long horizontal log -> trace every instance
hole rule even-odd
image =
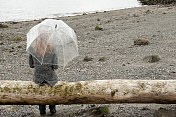
[[[23,104],[27,105],[28,104],[32,105],[41,104],[95,104],[99,104],[122,103],[151,103],[168,104],[173,103],[171,104],[176,104],[176,80],[100,80],[90,81],[68,82],[58,82],[53,88],[47,85],[43,86],[39,86],[31,81],[10,81],[0,80],[0,104],[7,104],[5,105],[14,104]]]

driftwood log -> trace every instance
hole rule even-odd
[[[68,82],[58,82],[54,87],[46,86],[48,85],[43,86],[39,86],[31,81],[10,81],[0,80],[0,104],[4,104],[8,105],[15,104],[33,105],[40,104],[57,104],[55,105],[62,104],[99,104],[122,103],[147,103],[170,104],[176,104],[176,80],[121,80],[100,80],[90,81]]]

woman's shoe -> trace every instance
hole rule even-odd
[[[49,105],[50,113],[52,114],[56,113],[56,106],[54,105]]]
[[[40,115],[42,115],[46,114],[46,105],[39,105]]]
[[[40,111],[40,115],[45,115],[46,113],[46,111]]]
[[[50,109],[50,113],[52,114],[56,113],[56,109]]]

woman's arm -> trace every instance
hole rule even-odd
[[[30,68],[34,68],[34,62],[31,54],[29,54],[29,64]]]

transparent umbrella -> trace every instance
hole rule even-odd
[[[26,47],[27,52],[37,59],[41,64],[57,64],[57,65],[65,67],[65,65],[75,57],[79,55],[78,52],[77,38],[73,29],[71,28],[65,23],[61,20],[47,19],[45,20],[31,28],[27,34],[27,49]],[[54,62],[54,63],[47,57],[55,55],[57,59],[57,62]]]

